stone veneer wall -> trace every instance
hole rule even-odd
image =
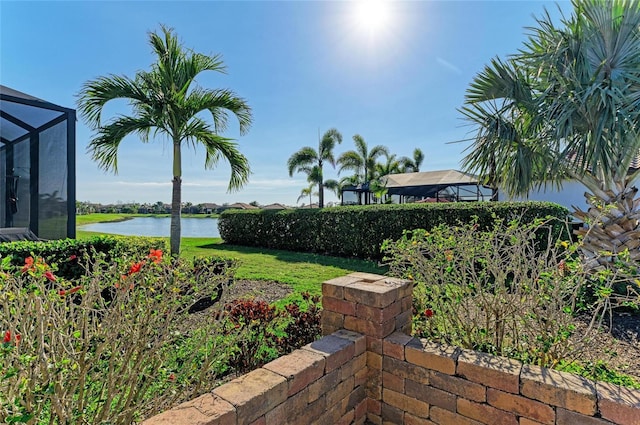
[[[409,336],[411,327],[412,287],[411,282],[365,273],[353,273],[323,283],[323,338],[215,389],[211,392],[145,421],[143,425],[242,425],[249,424],[282,425],[286,424],[317,425],[351,424],[402,425],[432,424],[447,425],[606,425],[640,425],[640,392],[610,384],[596,383],[574,375],[523,364],[513,360],[436,344]]]

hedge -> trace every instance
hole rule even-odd
[[[566,208],[557,204],[545,202],[472,202],[474,203],[407,204],[333,207],[324,209],[268,210],[228,210],[221,214],[218,224],[222,239],[227,243],[232,244],[351,257],[377,259],[381,257],[380,246],[385,239],[399,239],[405,230],[420,228],[428,230],[441,223],[455,225],[469,221],[473,216],[477,216],[480,227],[486,228],[493,224],[495,218],[502,218],[508,221],[519,218],[527,222],[537,218],[550,216],[559,218],[558,229],[562,226],[570,213]]]
[[[124,256],[144,258],[148,255],[151,248],[166,250],[166,240],[158,238],[130,238],[104,235],[81,240],[71,239],[44,241],[21,241],[0,243],[0,258],[11,257],[11,264],[18,266],[23,265],[26,257],[33,256],[42,257],[48,264],[57,264],[57,275],[69,279],[76,279],[85,273],[85,266],[92,262],[92,256],[96,253],[101,253],[106,261],[116,261]]]

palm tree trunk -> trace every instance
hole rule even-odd
[[[324,188],[322,180],[318,185],[319,189],[319,193],[318,191],[319,197],[319,208],[323,208],[324,206]]]
[[[171,214],[170,235],[170,253],[172,257],[178,257],[180,252],[181,226],[181,156],[180,143],[174,140],[173,161],[173,167],[172,194]]]
[[[180,252],[181,224],[180,226],[181,216],[181,211],[180,207],[181,201],[181,178],[178,176],[174,176],[172,183],[173,183],[172,192],[171,220],[170,229],[170,252],[172,257],[178,257]]]
[[[608,268],[615,267],[615,261],[622,252],[628,250],[629,259],[634,262],[640,261],[640,222],[638,218],[638,209],[640,205],[640,199],[635,199],[638,189],[634,187],[627,187],[619,194],[609,191],[607,198],[603,199],[586,192],[585,197],[589,206],[586,212],[575,206],[573,215],[585,224],[573,233],[582,237],[581,251],[585,258],[585,263],[588,269]]]

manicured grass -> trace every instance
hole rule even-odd
[[[137,217],[170,217],[170,214],[139,214],[117,213],[91,213],[93,214],[76,215],[76,225],[80,226],[88,224],[108,222],[115,222],[122,221]],[[217,217],[217,214],[182,214],[182,218],[208,218]]]
[[[188,257],[212,255],[237,258],[241,261],[241,265],[237,272],[236,276],[241,279],[276,281],[291,285],[298,292],[307,291],[314,294],[321,294],[321,283],[326,280],[341,276],[356,271],[384,274],[386,268],[380,266],[372,261],[326,256],[315,254],[228,245],[223,243],[222,239],[218,238],[207,239],[203,238],[182,238],[182,256]]]
[[[303,292],[309,292],[313,294],[321,294],[321,285],[323,281],[348,274],[356,271],[382,274],[386,273],[386,267],[379,266],[376,262],[354,259],[326,256],[315,254],[228,245],[219,238],[182,238],[181,256],[185,258],[217,256],[231,258],[236,258],[241,261],[235,277],[239,279],[271,281],[275,281],[291,285],[294,291],[294,295]],[[98,233],[77,230],[77,238],[85,238],[98,235]]]

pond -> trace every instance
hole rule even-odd
[[[95,223],[81,226],[80,230],[95,232],[133,236],[141,236],[168,237],[170,229],[170,217],[136,217],[129,220],[117,222],[103,223]],[[217,218],[181,218],[181,237],[220,237]]]

